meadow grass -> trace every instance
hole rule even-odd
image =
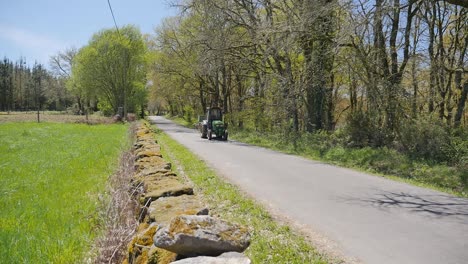
[[[105,199],[106,181],[118,166],[119,155],[124,146],[128,146],[127,125],[99,125],[91,126],[82,124],[28,123],[5,123],[0,126],[0,263],[82,263],[99,231],[100,223],[98,208]]]
[[[210,214],[219,216],[226,220],[241,224],[250,228],[252,235],[252,240],[251,244],[245,253],[254,263],[325,263],[333,261],[317,251],[299,234],[293,231],[286,225],[281,225],[260,205],[240,192],[237,187],[227,182],[221,178],[201,160],[194,154],[161,131],[156,130],[156,139],[162,147],[162,153],[165,158],[172,162],[174,168],[183,172],[195,185],[197,193],[202,195],[210,206]],[[337,259],[333,262],[339,262]]]

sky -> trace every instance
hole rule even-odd
[[[0,0],[0,58],[6,57],[14,61],[18,60],[20,56],[25,57],[30,66],[36,61],[49,67],[49,60],[50,56],[71,47],[79,48],[87,44],[94,33],[107,28],[115,28],[107,0]],[[154,33],[154,28],[160,24],[165,17],[177,15],[177,9],[170,7],[167,0],[110,0],[118,27],[129,24],[137,26],[143,34]]]

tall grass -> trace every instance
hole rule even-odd
[[[0,263],[81,263],[92,242],[98,233],[100,221],[96,210],[100,204],[99,197],[105,189],[107,178],[116,168],[122,147],[127,141],[126,133],[127,125],[102,125],[90,126],[81,124],[21,123],[0,124]]]

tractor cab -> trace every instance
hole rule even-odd
[[[208,128],[212,128],[213,126],[213,122],[217,123],[219,123],[215,121],[222,121],[223,119],[223,117],[221,109],[217,107],[213,107],[213,108],[208,109],[206,115],[206,119],[208,122]]]
[[[212,107],[207,110],[205,119],[200,122],[199,127],[200,132],[202,138],[208,138],[210,141],[213,137],[220,138],[223,140],[227,140],[228,136],[227,127],[223,120],[223,115],[222,110],[218,107]]]

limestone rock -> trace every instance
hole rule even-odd
[[[144,136],[148,134],[150,134],[151,131],[147,128],[145,127],[141,127],[136,130],[136,134],[137,138]]]
[[[171,263],[177,259],[177,254],[160,248],[158,248],[153,245],[149,250],[148,255],[148,260],[147,264],[167,264]]]
[[[159,182],[165,179],[171,178],[177,180],[178,180],[178,178],[176,174],[172,172],[165,170],[161,170],[157,168],[154,168],[155,173],[149,174],[147,174],[149,170],[145,169],[144,171],[147,171],[147,173],[139,173],[134,176],[131,180],[132,185],[136,187],[137,186],[141,186],[143,185],[145,190],[151,189],[156,187],[151,187],[151,185],[158,185]]]
[[[154,223],[150,225],[144,224],[139,226],[137,234],[133,237],[132,241],[128,244],[128,263],[147,263],[149,249],[153,243],[153,237],[159,226]]]
[[[151,168],[151,167],[160,169],[164,169],[168,170],[171,168],[171,164],[162,159],[161,157],[157,156],[153,156],[151,157],[146,157],[139,159],[135,162],[135,170],[138,172],[144,169]]]
[[[227,252],[229,253],[224,253],[221,255],[217,257],[211,257],[203,256],[183,259],[171,263],[176,264],[250,264],[251,260],[244,255],[244,254],[236,252]]]
[[[143,134],[137,135],[137,140],[136,138],[137,143],[139,141],[146,141],[146,140],[150,141],[154,143],[156,143],[156,141],[153,136],[152,134],[148,133],[147,134]]]
[[[161,149],[160,146],[153,142],[153,140],[150,140],[148,139],[140,142],[142,143],[140,147],[135,149],[136,152],[147,150],[151,150],[158,151],[158,153]]]
[[[175,175],[175,173],[172,173],[170,170],[162,168],[154,167],[150,167],[142,170],[135,175],[134,178],[143,178],[147,176],[158,174],[171,175]]]
[[[143,183],[144,191],[147,192],[153,192],[153,191],[167,187],[178,186],[182,184],[178,177],[176,175],[172,174],[167,175],[165,174],[155,174],[148,176],[143,179]]]
[[[156,141],[150,134],[149,136],[139,137],[136,140],[136,141],[133,146],[136,150],[149,146],[154,146],[156,145]]]
[[[182,195],[175,197],[164,197],[152,202],[148,209],[150,221],[156,222],[160,226],[166,226],[170,224],[171,220],[177,216],[182,215],[208,215],[208,209],[203,205],[198,196],[190,195]]]
[[[161,151],[156,148],[145,148],[141,149],[135,153],[135,160],[138,160],[147,157],[154,157],[152,156],[162,157],[161,153],[159,152]]]
[[[135,143],[134,146],[138,146],[133,150],[136,152],[147,150],[155,149],[154,150],[160,151],[160,149],[157,144],[154,143],[153,140],[145,139],[147,140],[140,140]]]
[[[156,156],[157,155],[153,156],[148,156],[139,158],[135,163],[142,163],[155,164],[164,163],[165,161],[160,156]]]
[[[216,256],[223,253],[232,251],[241,252],[245,250],[250,245],[250,235],[246,228],[209,216],[182,215],[173,219],[168,227],[162,228],[158,230],[154,238],[154,242],[155,246],[165,249],[184,256],[197,256],[201,255],[212,256]]]
[[[177,178],[173,177],[167,177],[161,179],[157,181],[144,181],[144,187],[145,193],[143,196],[143,201],[140,201],[144,204],[147,204],[148,200],[154,201],[161,197],[175,196],[179,196],[185,194],[189,195],[193,194],[193,188],[187,185],[180,182]]]

